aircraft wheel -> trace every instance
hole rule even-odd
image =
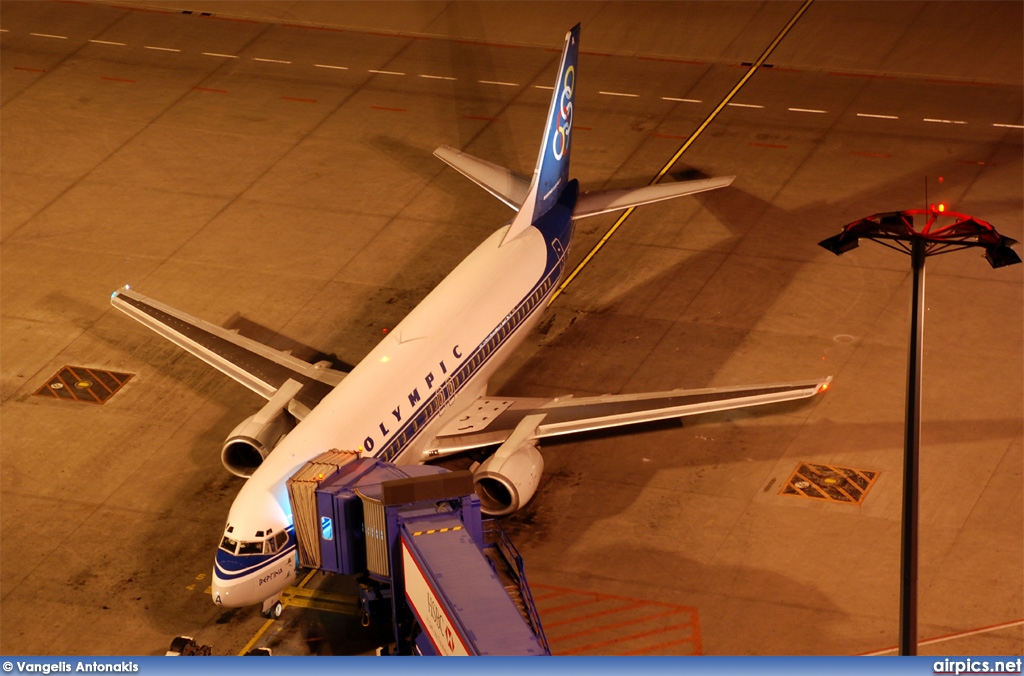
[[[263,616],[269,619],[276,619],[280,618],[283,612],[283,604],[279,601],[273,605],[270,609],[263,613]]]

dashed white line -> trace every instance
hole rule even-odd
[[[211,56],[215,57],[226,58],[236,59],[239,57],[236,55],[232,55],[228,54],[218,53],[202,52],[203,55]]]
[[[33,36],[42,37],[56,39],[60,39],[64,40],[68,39],[67,36],[51,34],[39,33],[33,33],[35,32],[29,34]]]
[[[179,53],[182,50],[175,48],[171,48],[156,46],[148,46],[144,46],[145,49],[160,51]]]
[[[453,81],[457,79],[455,77],[434,75],[426,74],[420,74],[419,77],[427,79],[444,80]]]
[[[402,72],[382,70],[368,69],[368,72],[376,74],[394,75],[399,76],[404,76],[406,73]]]
[[[603,95],[634,98],[639,98],[639,94],[628,93],[609,91],[599,91],[598,93]]]
[[[1014,124],[997,123],[993,123],[993,127],[1007,128],[1020,129],[1024,129],[1024,125]]]
[[[698,103],[702,103],[702,100],[692,99],[688,98],[684,98],[670,97],[664,96],[660,98],[663,100],[675,102]]]
[[[108,45],[117,46],[126,46],[126,43],[122,42],[111,41],[95,39],[90,39],[89,42],[91,43]]]
[[[322,68],[331,69],[344,70],[348,70],[348,67],[336,65],[320,64],[314,64],[315,67]]]
[[[828,111],[819,109],[814,109],[796,108],[791,107],[786,110],[793,112],[799,112],[817,114],[826,114]]]
[[[533,88],[541,89],[542,90],[553,91],[555,87],[551,86],[537,85],[533,85]]]
[[[478,80],[479,83],[484,84],[488,84],[502,86],[518,87],[519,85],[516,83],[498,81]]]
[[[950,124],[965,125],[967,121],[959,120],[940,119],[934,118],[924,118],[923,121],[926,122],[935,123]]]
[[[255,61],[269,63],[287,64],[291,64],[292,62],[288,60],[270,59],[267,58],[253,57],[254,62]]]
[[[899,119],[898,116],[891,115],[873,114],[861,113],[857,113],[857,117],[861,117],[879,119],[886,119],[895,120]]]
[[[753,104],[735,103],[727,103],[728,106],[746,108],[758,109],[762,109],[765,107],[762,105]]]

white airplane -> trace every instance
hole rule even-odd
[[[397,464],[423,463],[474,449],[497,447],[496,451],[475,468],[475,483],[485,513],[495,515],[511,514],[531,499],[541,478],[544,463],[536,443],[544,438],[617,426],[810,397],[824,390],[830,379],[760,386],[554,399],[522,399],[487,396],[488,379],[535,326],[564,272],[575,219],[727,186],[733,177],[662,184],[635,189],[581,194],[568,175],[580,25],[567,34],[533,179],[442,145],[434,154],[517,211],[511,222],[493,233],[448,276],[349,373],[332,370],[326,362],[311,364],[152,300],[126,287],[112,294],[111,303],[122,311],[267,399],[261,411],[243,421],[224,442],[221,461],[230,472],[248,479],[233,502],[214,565],[212,595],[216,604],[233,607],[262,604],[264,615],[279,617],[281,592],[297,577],[296,541],[285,481],[308,461],[331,449],[355,450]]]

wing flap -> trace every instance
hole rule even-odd
[[[480,447],[504,443],[526,416],[543,415],[532,438],[539,439],[700,414],[809,398],[826,390],[832,380],[828,377],[824,379],[761,386],[717,388],[575,398],[569,397],[550,400],[539,399],[483,398],[474,403],[437,434],[438,445],[428,453],[433,457],[448,455]]]
[[[302,384],[302,390],[296,397],[308,410],[342,380],[344,373],[312,364],[226,329],[187,314],[124,287],[111,295],[111,305],[268,400],[290,379]]]
[[[573,217],[577,219],[598,215],[614,211],[653,203],[678,197],[721,188],[731,184],[736,176],[723,177],[650,185],[639,188],[591,192],[580,195]]]

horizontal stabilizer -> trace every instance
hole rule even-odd
[[[529,180],[503,167],[454,149],[443,144],[434,151],[434,155],[512,208],[518,210],[525,200],[529,189]]]
[[[651,185],[639,188],[619,190],[602,191],[580,194],[573,218],[578,219],[656,202],[724,187],[732,183],[736,176],[722,177]]]

